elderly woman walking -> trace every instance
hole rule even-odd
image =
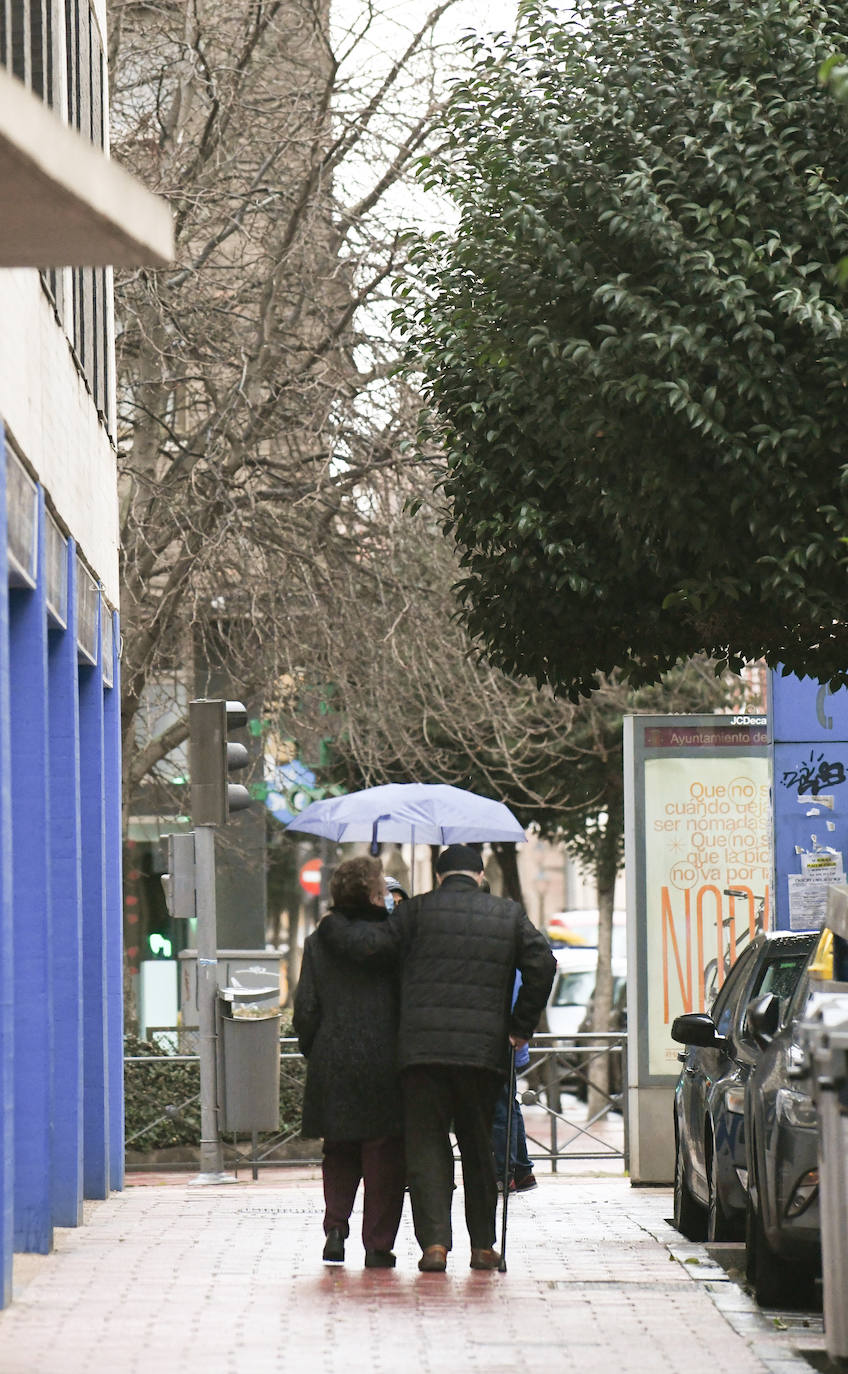
[[[301,1134],[306,1138],[323,1138],[322,1168],[325,1204],[323,1260],[327,1262],[343,1262],[351,1212],[360,1181],[364,1183],[362,1235],[366,1268],[393,1268],[396,1262],[392,1249],[401,1217],[405,1186],[402,1104],[396,1065],[396,1043],[399,1003],[397,966],[355,963],[327,949],[315,932],[306,940],[301,974],[294,1003],[294,1029],[307,1063]],[[387,917],[385,880],[379,860],[363,857],[342,862],[331,877],[331,910],[351,922],[377,922]]]

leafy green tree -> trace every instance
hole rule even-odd
[[[399,315],[448,458],[444,485],[462,558],[465,621],[498,666],[565,688],[575,699],[615,669],[634,688],[655,681],[678,661],[702,652],[730,667],[758,658],[838,684],[848,683],[848,625],[843,617],[848,540],[848,468],[845,461],[848,324],[837,262],[848,240],[847,112],[818,81],[823,60],[848,48],[846,6],[830,0],[578,0],[567,17],[527,4],[519,42],[505,38],[476,45],[473,76],[457,86],[447,122],[445,152],[424,171],[456,204],[458,227],[418,244],[416,280],[405,282]]]
[[[729,675],[716,677],[713,665],[702,659],[674,668],[659,685],[635,691],[613,673],[585,700],[576,705],[527,679],[508,676],[483,660],[456,616],[451,590],[458,573],[452,546],[438,534],[442,509],[419,491],[421,507],[415,518],[399,507],[394,484],[386,492],[379,545],[369,547],[372,593],[366,598],[356,595],[356,568],[336,586],[343,615],[322,622],[324,660],[312,666],[319,680],[333,681],[333,713],[326,713],[327,693],[300,692],[288,727],[303,738],[331,734],[334,776],[351,788],[396,781],[445,782],[504,800],[525,827],[534,825],[544,837],[561,842],[595,879],[599,914],[598,984],[594,1007],[596,1029],[607,1028],[612,996],[611,949],[614,889],[624,853],[623,716],[636,712],[711,712],[745,705],[745,685]],[[514,846],[494,846],[507,893],[521,900]]]

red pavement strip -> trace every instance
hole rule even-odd
[[[127,1190],[105,1203],[88,1204],[85,1226],[59,1232],[55,1252],[49,1257],[24,1257],[16,1270],[16,1301],[0,1317],[0,1374],[406,1374],[606,1374],[808,1374],[812,1366],[794,1354],[789,1332],[775,1331],[721,1271],[713,1270],[702,1247],[687,1247],[668,1223],[670,1189],[632,1189],[623,1177],[540,1176],[537,1190],[510,1200],[506,1274],[470,1272],[460,1189],[454,1201],[455,1244],[447,1275],[422,1275],[407,1207],[397,1242],[398,1267],[395,1271],[364,1270],[357,1210],[344,1266],[322,1265],[322,1195],[318,1173],[300,1170],[295,1174],[269,1172],[230,1186],[191,1187],[186,1176],[129,1175]]]

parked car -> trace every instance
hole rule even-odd
[[[557,964],[557,968],[547,1006],[547,1020],[549,1031],[558,1036],[573,1037],[579,1030],[595,986],[598,954],[597,947],[554,949]],[[613,979],[626,979],[626,960],[614,957],[612,961]]]
[[[744,1109],[747,1177],[746,1266],[758,1303],[767,1306],[803,1303],[813,1296],[816,1278],[821,1272],[817,1115],[811,1095],[809,1065],[798,1035],[798,1024],[809,1016],[811,999],[819,995],[815,967],[819,959],[817,942],[810,960],[799,981],[785,1017],[767,995],[749,1009],[749,1023],[760,1047],[759,1061],[746,1086]]]
[[[755,1036],[747,1018],[751,1001],[772,994],[772,1015],[782,1022],[817,937],[816,932],[773,932],[756,936],[737,958],[716,997],[709,1013],[688,1013],[677,1017],[672,1026],[671,1037],[688,1047],[680,1057],[683,1066],[675,1089],[674,1110],[675,1165],[674,1218],[676,1227],[690,1239],[730,1240],[744,1236],[747,1201],[747,1186],[744,1119],[745,1087],[763,1052],[762,1041]]]
[[[585,1058],[577,1040],[596,982],[598,949],[593,947],[553,949],[558,964],[546,1010],[547,1024],[551,1034],[557,1036],[556,1057],[560,1085],[570,1091],[579,1088],[584,1081],[580,1070]],[[614,983],[626,982],[626,960],[613,957],[612,970]]]

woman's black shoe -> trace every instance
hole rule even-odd
[[[381,1250],[366,1250],[365,1255],[365,1267],[370,1268],[394,1268],[396,1265],[396,1257],[393,1252]]]
[[[331,1229],[327,1234],[322,1257],[324,1262],[339,1263],[344,1262],[345,1252],[344,1243],[345,1239],[340,1229]]]

